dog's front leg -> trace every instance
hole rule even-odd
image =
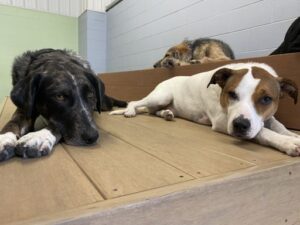
[[[0,161],[3,161],[8,159],[14,156],[15,154],[15,148],[17,143],[17,139],[28,132],[33,129],[34,119],[30,118],[27,118],[25,114],[22,110],[18,108],[15,112],[10,120],[3,128],[0,132]]]
[[[200,60],[192,59],[188,62],[191,64],[197,64],[201,63]]]
[[[270,146],[279,150],[280,151],[285,153],[291,156],[300,156],[300,139],[296,137],[290,136],[285,135],[277,133],[274,131],[267,128],[263,127],[256,137],[253,139],[256,141],[260,144],[267,146]]]
[[[59,142],[61,138],[61,134],[56,129],[52,128],[54,126],[49,125],[48,126],[38,131],[32,132],[29,133],[23,136],[17,141],[16,150],[15,152],[17,156],[19,156],[25,158],[35,158],[45,156],[51,153],[55,145]]]
[[[270,119],[265,122],[265,127],[270,129],[280,134],[284,135],[291,136],[295,137],[300,138],[300,135],[297,134],[290,131],[281,123],[273,117],[270,118]]]

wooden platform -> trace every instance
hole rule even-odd
[[[100,143],[91,147],[77,147],[58,144],[53,154],[46,158],[24,160],[15,158],[0,165],[0,224],[75,224],[126,225],[153,224],[157,225],[222,224],[256,224],[300,224],[300,158],[292,158],[271,149],[214,132],[208,127],[178,119],[170,123],[152,116],[144,115],[129,119],[119,116],[111,116],[104,113],[95,117],[101,131]],[[15,108],[8,98],[1,105],[0,129],[11,116]]]

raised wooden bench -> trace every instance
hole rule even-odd
[[[16,158],[0,164],[0,224],[58,224],[141,225],[145,224],[166,225],[217,225],[224,224],[237,225],[246,224],[265,225],[300,224],[300,158],[292,158],[272,149],[215,132],[208,127],[180,119],[171,122],[152,116],[142,115],[129,119],[119,116],[110,116],[106,113],[94,114],[101,131],[100,143],[90,147],[77,147],[60,144],[49,157],[24,160]],[[162,74],[169,71],[163,70],[147,70],[145,74],[152,74],[153,83],[149,83],[147,90],[147,80],[137,76],[135,72],[125,74],[126,78],[117,81],[121,74],[101,75],[106,84],[108,92],[117,97],[132,99],[142,97],[155,83],[164,78]],[[11,116],[15,107],[7,97],[0,109],[0,129]],[[292,115],[292,110],[299,110],[299,104],[296,108],[287,110],[288,115]],[[186,71],[192,70],[196,66],[186,67]],[[175,75],[180,70],[185,68],[176,68]],[[299,60],[299,55],[294,56]]]

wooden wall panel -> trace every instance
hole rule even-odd
[[[117,98],[129,101],[143,98],[153,90],[156,85],[162,81],[170,78],[174,76],[185,75],[192,75],[201,72],[213,69],[230,62],[220,62],[177,67],[173,69],[166,69],[164,68],[114,73],[108,73],[99,75],[106,85],[106,93]],[[276,55],[272,56],[238,60],[233,62],[246,62],[251,61],[267,63],[275,69],[280,76],[294,80],[300,88],[300,53],[291,53],[293,54]],[[300,114],[300,103],[294,105],[292,99],[288,97],[281,100],[279,109],[276,115],[276,117],[288,127],[294,129],[300,129],[300,121],[298,117]]]

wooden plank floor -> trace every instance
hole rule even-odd
[[[121,116],[109,116],[106,112],[99,115],[94,115],[101,132],[99,144],[89,147],[76,147],[63,144],[58,145],[51,156],[38,159],[22,159],[16,158],[0,164],[0,224],[9,224],[13,223],[26,224],[22,221],[33,221],[39,218],[55,218],[55,215],[61,215],[71,210],[100,207],[112,202],[114,207],[124,204],[124,198],[131,199],[141,198],[151,192],[163,189],[165,194],[178,186],[186,188],[195,181],[203,182],[216,178],[225,177],[254,169],[265,168],[273,164],[284,163],[291,158],[277,151],[248,142],[238,140],[229,136],[213,132],[210,128],[179,119],[171,122],[167,122],[160,118],[146,115],[140,115],[135,118],[127,119]],[[7,98],[2,105],[0,117],[0,129],[8,121],[15,108],[11,101]]]

